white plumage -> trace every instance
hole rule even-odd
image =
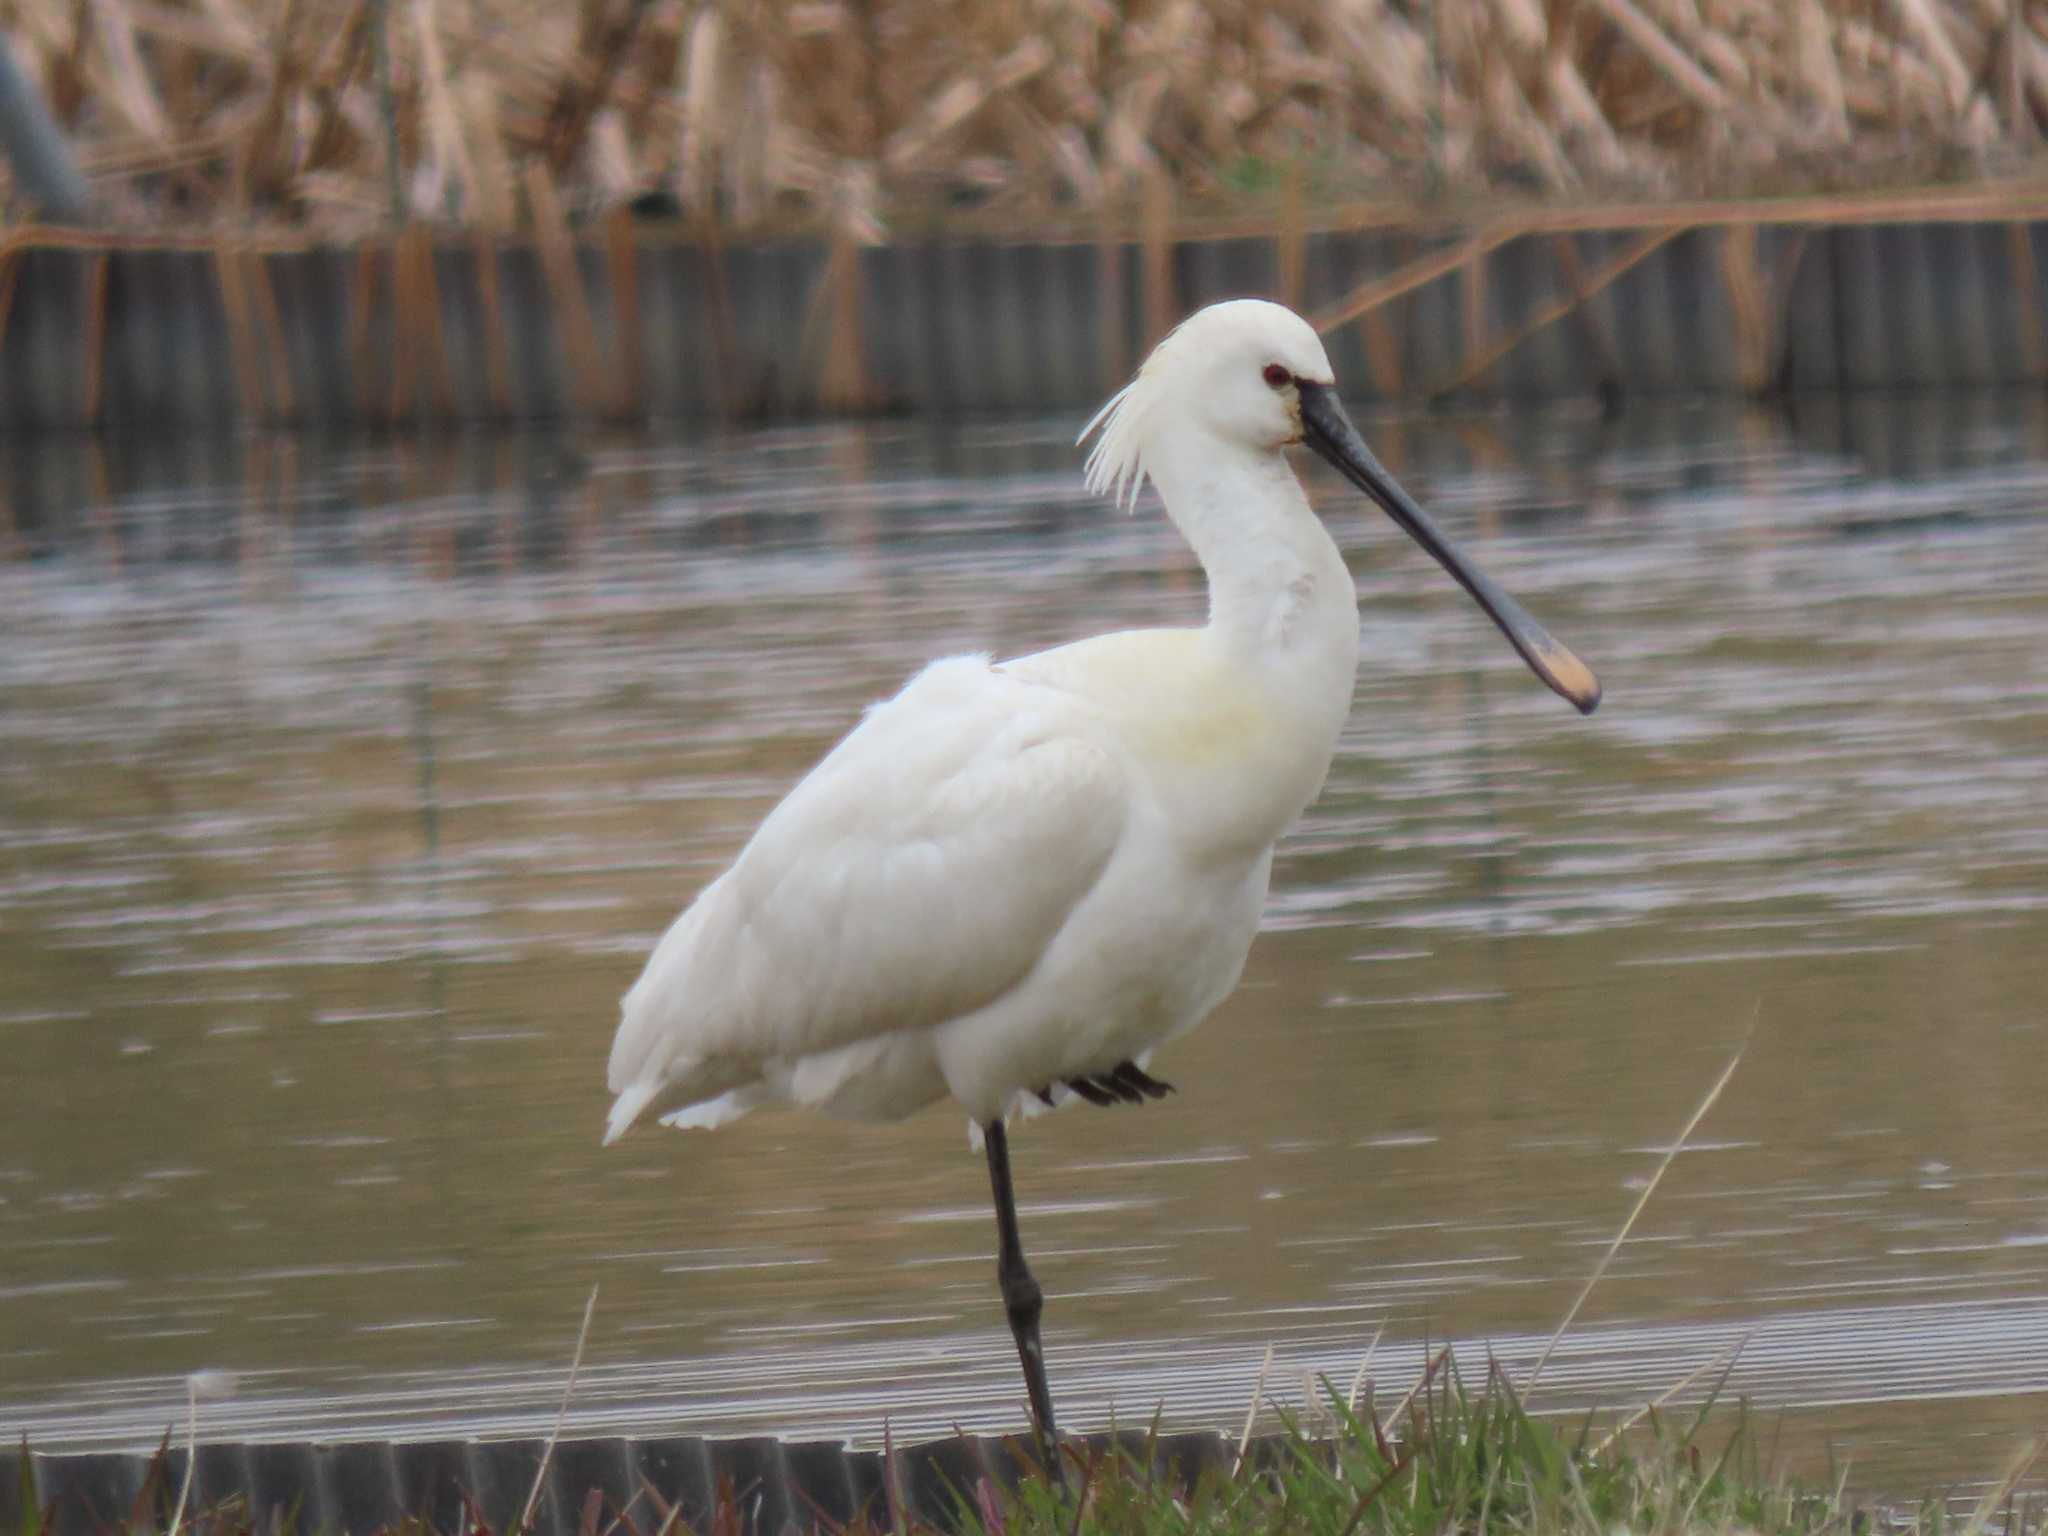
[[[935,662],[865,718],[768,816],[735,861],[670,927],[626,997],[610,1060],[610,1142],[653,1107],[674,1125],[712,1127],[771,1102],[870,1119],[898,1118],[950,1094],[984,1133],[997,1219],[998,1275],[1044,1457],[1059,1476],[1055,1428],[1038,1327],[1043,1297],[1021,1251],[1004,1123],[1019,1107],[1080,1095],[1105,1104],[1169,1091],[1145,1071],[1152,1049],[1197,1024],[1236,985],[1260,917],[1276,840],[1320,789],[1351,699],[1359,636],[1352,578],[1282,455],[1286,444],[1306,441],[1408,531],[1475,597],[1539,677],[1586,712],[1599,702],[1594,675],[1456,551],[1376,461],[1338,404],[1330,366],[1314,330],[1282,306],[1245,299],[1203,309],[1167,338],[1082,434],[1101,432],[1087,465],[1090,489],[1132,504],[1149,477],[1208,575],[1211,610],[1203,626],[1112,633],[1002,663],[974,655]]]
[[[734,864],[670,928],[626,999],[610,1065],[613,1138],[652,1104],[686,1125],[712,1125],[776,1100],[863,1118],[898,1118],[950,1093],[979,1124],[1007,1113],[1022,1095],[1111,1069],[1195,1025],[1235,984],[1258,921],[1274,842],[1320,787],[1350,698],[1358,642],[1353,585],[1340,556],[1277,450],[1300,430],[1260,370],[1276,359],[1300,378],[1329,379],[1322,346],[1306,324],[1279,307],[1248,302],[1205,311],[1175,333],[1103,415],[1090,483],[1129,496],[1148,473],[1211,573],[1213,610],[1205,627],[1115,633],[999,664],[977,655],[935,662],[863,720],[766,819]],[[1252,383],[1239,431],[1219,436],[1192,395],[1233,364]]]
[[[678,1125],[712,1126],[774,1101],[872,1120],[901,1117],[949,1094],[982,1126],[1013,1111],[1021,1098],[1134,1061],[1195,1024],[1236,984],[1264,902],[1273,844],[1321,787],[1352,691],[1358,632],[1352,579],[1280,451],[1304,436],[1423,542],[1482,603],[1545,680],[1587,710],[1599,697],[1589,671],[1456,554],[1364,449],[1335,403],[1329,364],[1314,330],[1282,306],[1244,299],[1201,310],[1167,338],[1086,430],[1101,433],[1087,464],[1090,488],[1132,504],[1148,476],[1205,567],[1212,601],[1205,626],[1113,633],[1002,663],[977,655],[935,662],[865,718],[766,819],[734,863],[675,920],[626,997],[610,1060],[609,1142],[653,1106]]]

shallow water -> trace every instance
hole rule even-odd
[[[992,1287],[985,1173],[951,1109],[882,1129],[765,1115],[709,1136],[642,1134],[602,1151],[603,1063],[618,996],[662,925],[859,710],[934,653],[1025,650],[1096,629],[1199,617],[1200,578],[1151,503],[1132,521],[1085,497],[1065,419],[934,429],[896,423],[702,438],[9,443],[0,472],[0,1436],[57,1445],[154,1442],[196,1368],[239,1372],[238,1394],[205,1410],[219,1434],[529,1432],[551,1421],[590,1285],[602,1281],[574,1417],[581,1429],[900,1435],[1021,1424],[1015,1366]],[[2048,414],[2019,396],[1806,403],[1792,419],[1725,409],[1369,422],[1384,457],[1488,567],[1603,673],[1608,702],[1587,722],[1533,683],[1459,591],[1331,476],[1311,482],[1358,575],[1366,662],[1330,786],[1278,859],[1269,920],[1237,996],[1154,1064],[1182,1093],[1145,1110],[1070,1110],[1016,1137],[1026,1241],[1047,1291],[1051,1377],[1068,1422],[1235,1423],[1271,1344],[1268,1394],[1299,1403],[1305,1370],[1349,1382],[1376,1335],[1372,1380],[1397,1394],[1430,1340],[1456,1339],[1468,1374],[1539,1353],[1686,1117],[1744,1038],[1749,1052],[1543,1376],[1552,1402],[1636,1406],[1740,1343],[1730,1387],[1768,1405],[1836,1407],[1797,1421],[1893,1485],[1993,1473],[2048,1394],[2048,792]]]

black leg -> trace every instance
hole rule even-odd
[[[1059,1458],[1057,1433],[1045,1370],[1039,1326],[1044,1292],[1027,1267],[1020,1240],[1004,1124],[999,1119],[983,1128],[997,1223],[999,1244],[997,1279],[1023,1370],[1042,1460],[1057,1486],[1065,1488],[1064,1468]]]

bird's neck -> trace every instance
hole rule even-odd
[[[1186,444],[1163,440],[1147,465],[1172,517],[1193,548],[1207,575],[1210,595],[1209,640],[1235,659],[1263,671],[1275,669],[1297,687],[1330,695],[1340,710],[1348,706],[1357,659],[1358,629],[1355,586],[1338,548],[1314,513],[1281,451],[1258,451],[1220,443],[1212,436],[1190,432]]]

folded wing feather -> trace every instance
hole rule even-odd
[[[1107,864],[1123,833],[1129,808],[1125,775],[1089,728],[1088,705],[1067,693],[1005,673],[979,655],[934,663],[864,719],[765,820],[730,870],[704,891],[665,934],[625,1001],[610,1063],[615,1135],[650,1102],[689,1103],[754,1080],[767,1061],[789,1062],[890,1031],[929,1028],[983,1007],[1022,982]]]

